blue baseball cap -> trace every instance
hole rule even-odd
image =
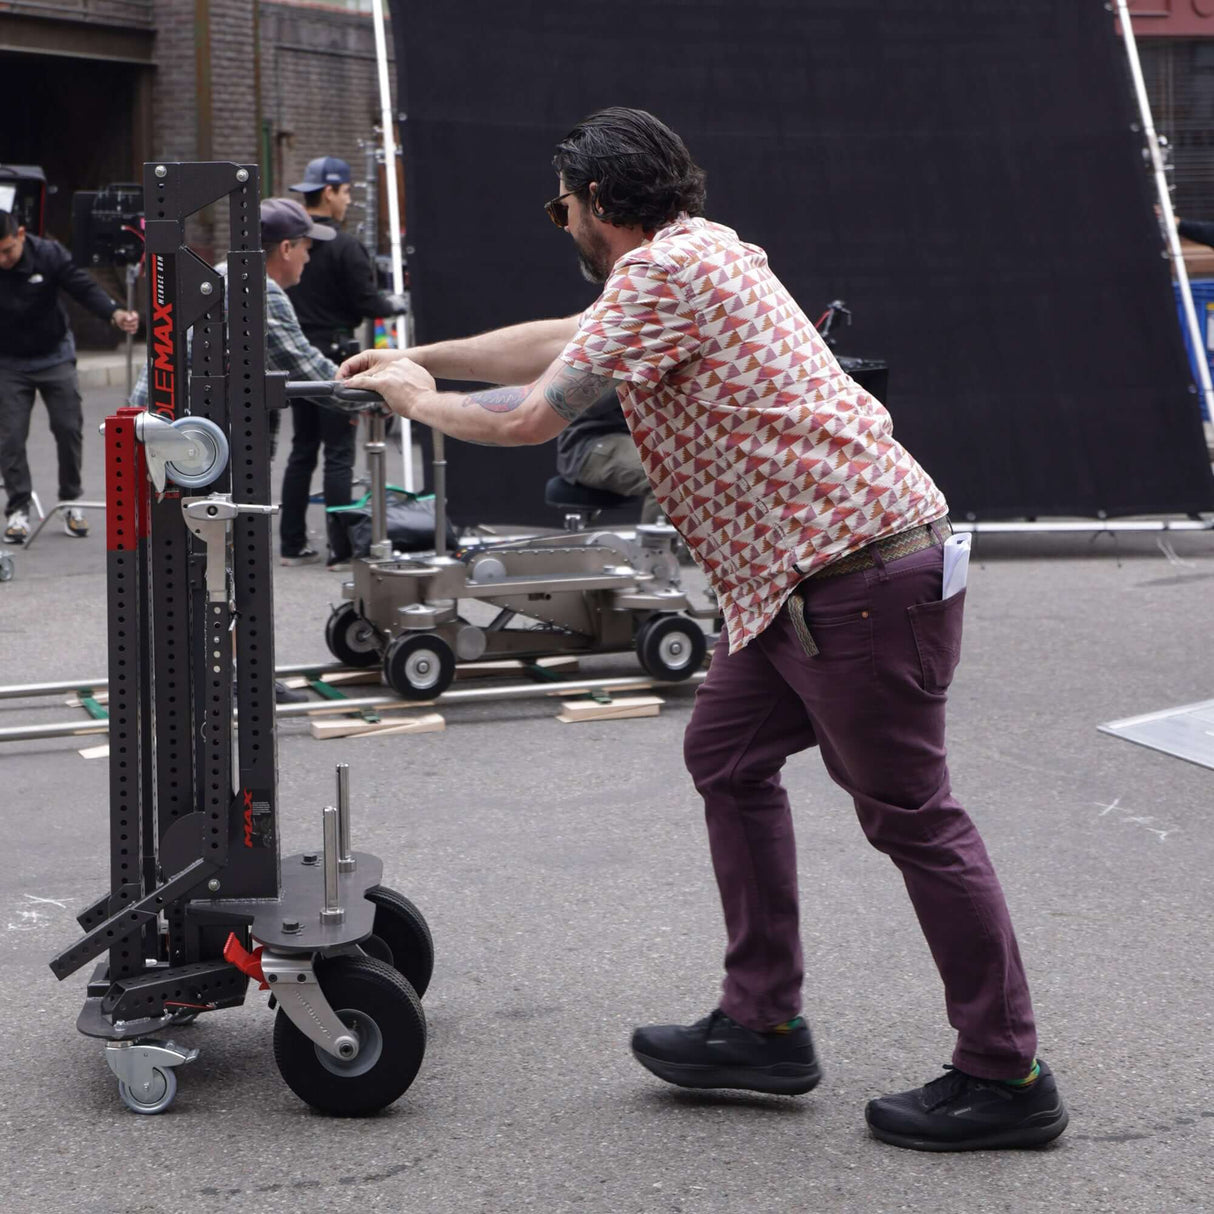
[[[322,189],[326,186],[337,186],[351,182],[351,172],[349,164],[340,158],[326,156],[313,159],[307,164],[304,182],[287,187],[291,192],[311,193]]]

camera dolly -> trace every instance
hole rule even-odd
[[[634,650],[647,674],[657,682],[682,682],[701,668],[708,644],[698,619],[716,619],[717,608],[694,609],[681,586],[676,530],[667,523],[636,526],[634,539],[606,530],[573,531],[465,546],[446,554],[445,481],[442,436],[434,433],[435,555],[398,557],[393,552],[386,529],[385,409],[375,394],[348,388],[337,382],[288,383],[287,397],[308,397],[368,412],[367,464],[371,483],[372,539],[368,555],[352,559],[350,578],[342,584],[343,601],[330,615],[325,628],[326,645],[338,662],[357,667],[381,666],[385,682],[406,700],[433,700],[451,686],[458,662],[508,658],[521,659]],[[490,620],[477,624],[466,618],[467,605],[474,600],[497,610]]]

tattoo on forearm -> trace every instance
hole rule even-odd
[[[545,398],[558,415],[567,421],[572,421],[614,389],[614,382],[610,376],[603,376],[564,365],[545,388]]]
[[[528,387],[503,387],[502,388],[488,389],[465,395],[462,404],[465,408],[474,404],[494,413],[505,413],[515,410],[528,395]]]

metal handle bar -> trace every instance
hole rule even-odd
[[[341,381],[289,381],[286,385],[285,395],[287,399],[298,398],[308,398],[331,401],[350,406],[352,411],[371,410],[386,410],[382,397],[377,393],[368,390],[350,388]]]

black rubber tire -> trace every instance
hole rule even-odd
[[[643,624],[637,635],[635,643],[638,658],[644,670],[654,679],[671,682],[681,681],[690,677],[702,667],[707,648],[704,632],[695,621],[677,614],[655,616]],[[678,661],[672,661],[672,651],[678,648]]]
[[[372,935],[387,945],[391,955],[391,964],[402,973],[419,997],[423,997],[429,985],[433,971],[434,949],[431,932],[422,913],[409,899],[388,887],[374,886],[367,890],[366,897],[376,908]]]
[[[282,1077],[294,1093],[318,1111],[339,1116],[359,1116],[374,1113],[393,1103],[410,1087],[420,1068],[426,1047],[426,1024],[422,1005],[410,985],[396,969],[372,958],[344,956],[318,963],[317,974],[322,991],[343,1023],[356,1024],[351,1012],[373,1023],[379,1035],[379,1054],[368,1068],[365,1050],[352,1062],[350,1075],[341,1074],[341,1064],[322,1051],[279,1008],[274,1027],[274,1057]]]
[[[373,959],[379,960],[392,966],[393,960],[392,951],[385,941],[377,935],[373,933],[359,942],[359,947],[365,954]]]
[[[383,657],[383,670],[386,683],[405,699],[422,701],[433,700],[450,687],[455,675],[456,658],[451,646],[439,636],[427,633],[398,635],[390,644]],[[418,668],[423,662],[425,666],[424,677]]]
[[[381,660],[377,634],[372,625],[359,614],[353,603],[345,602],[332,612],[325,626],[325,641],[332,655],[343,664],[354,667],[373,667]]]

